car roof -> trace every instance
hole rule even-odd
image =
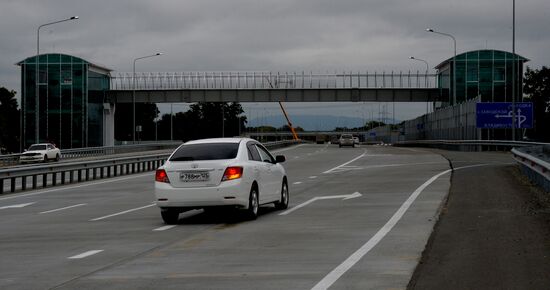
[[[212,138],[195,140],[189,141],[184,144],[187,145],[198,144],[219,143],[239,143],[242,141],[256,141],[254,140],[249,138],[233,137],[231,138]]]
[[[31,144],[30,146],[41,145],[52,145],[53,147],[53,144],[49,143],[39,143],[35,144]]]

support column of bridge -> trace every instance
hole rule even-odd
[[[104,103],[103,106],[104,113],[103,116],[103,146],[114,146],[115,140],[114,134],[115,118],[114,116],[115,112],[115,103]]]

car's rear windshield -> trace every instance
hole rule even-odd
[[[211,160],[232,159],[236,158],[238,151],[239,143],[208,143],[206,144],[199,144],[183,145],[174,153],[170,159],[170,161],[184,161],[207,160]]]
[[[351,139],[352,137],[352,135],[342,135],[341,138]]]
[[[46,145],[33,145],[31,146],[30,146],[28,150],[30,151],[37,150],[46,150]]]

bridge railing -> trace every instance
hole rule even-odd
[[[400,141],[393,144],[395,146],[403,146],[437,148],[462,151],[478,151],[482,149],[486,150],[503,151],[507,151],[513,148],[540,146],[550,146],[549,143],[502,140],[412,140],[410,141]]]
[[[265,72],[140,72],[135,74],[120,72],[111,74],[111,90],[158,90],[181,89],[314,89],[382,88],[437,88],[437,75],[418,72],[385,72],[381,73],[373,72],[308,73],[302,72],[281,73]]]

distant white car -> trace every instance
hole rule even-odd
[[[210,209],[223,206],[244,209],[249,219],[256,219],[260,205],[272,203],[279,209],[287,209],[289,201],[289,189],[285,170],[281,163],[285,161],[285,157],[281,155],[275,157],[261,144],[253,139],[243,138],[218,138],[191,141],[181,145],[173,152],[164,165],[157,169],[155,179],[155,189],[156,205],[160,208],[162,218],[166,224],[176,224],[180,213],[187,210],[202,208]]]
[[[55,147],[52,143],[41,143],[39,144],[34,144],[29,147],[25,152],[21,154],[19,159],[20,163],[39,162],[47,162],[48,160],[52,160],[59,161],[61,156],[60,149]]]
[[[360,141],[358,137],[353,137],[354,144],[357,145],[361,142]]]
[[[348,146],[355,147],[355,143],[352,135],[350,134],[342,134],[339,139],[339,147]]]

